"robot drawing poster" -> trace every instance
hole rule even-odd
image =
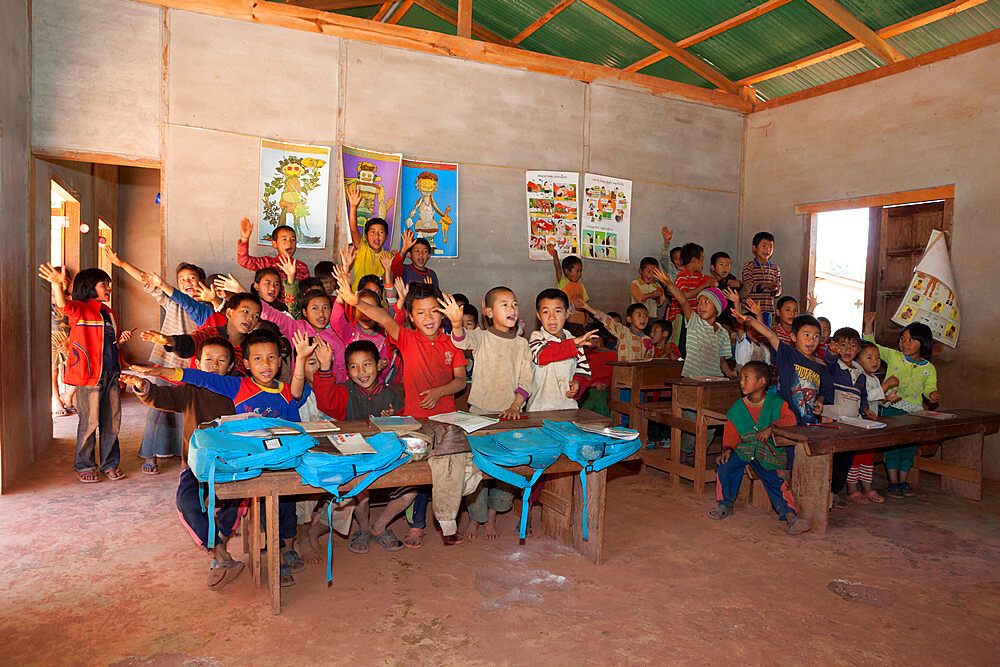
[[[402,163],[400,218],[400,235],[408,230],[413,231],[416,238],[424,238],[430,243],[433,258],[458,258],[458,164],[403,158]]]
[[[324,248],[326,243],[330,157],[331,149],[326,146],[295,144],[261,138],[259,178],[259,220],[257,238],[258,244],[270,246],[272,233],[278,227],[284,225],[291,227],[296,232],[298,248]]]
[[[403,155],[396,153],[387,153],[345,145],[341,146],[341,155],[344,180],[344,191],[353,184],[359,185],[361,200],[358,206],[356,223],[361,231],[369,219],[377,217],[386,220],[389,229],[383,249],[389,250],[392,246],[398,218],[401,164]]]

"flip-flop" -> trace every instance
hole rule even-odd
[[[156,463],[151,464],[147,463],[143,463],[141,467],[141,473],[149,475],[155,475],[159,474],[158,467]]]
[[[885,500],[878,492],[873,489],[865,496],[873,503],[880,504],[885,502]]]
[[[401,550],[405,548],[404,543],[398,539],[396,535],[388,528],[379,535],[372,539],[386,550],[391,552]]]
[[[97,483],[101,481],[99,476],[96,470],[90,470],[86,471],[77,471],[78,480],[82,483],[90,484],[91,483]]]
[[[371,533],[368,531],[358,530],[351,536],[349,544],[349,550],[354,553],[361,554],[367,553],[369,550],[369,544],[372,537]]]
[[[287,564],[281,564],[279,570],[279,581],[280,587],[287,587],[294,586],[296,583]]]
[[[451,546],[460,545],[465,543],[465,539],[460,535],[456,533],[456,534],[445,536],[443,536],[443,543],[445,547]]]
[[[243,562],[239,561],[233,561],[219,562],[217,559],[213,559],[210,565],[207,584],[210,590],[219,590],[235,580],[242,572],[245,566]]]
[[[860,505],[866,505],[871,502],[867,496],[866,496],[859,491],[849,494],[846,499]]]
[[[734,513],[733,508],[720,504],[717,508],[710,510],[709,515],[712,519],[717,520],[721,520],[730,516]]]
[[[112,481],[118,481],[125,478],[127,476],[120,469],[116,467],[105,471],[104,472],[108,479]]]
[[[423,545],[424,530],[416,527],[410,527],[406,537],[403,540],[404,546],[408,548],[421,548]]]
[[[305,569],[306,565],[298,553],[294,550],[291,549],[282,553],[282,557],[285,562],[282,567],[288,566],[289,574],[294,574],[300,572]]]

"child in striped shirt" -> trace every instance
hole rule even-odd
[[[771,262],[770,258],[774,250],[774,238],[771,233],[762,231],[755,234],[752,242],[754,258],[744,265],[742,271],[742,278],[746,292],[746,299],[759,305],[762,315],[762,320],[766,325],[771,325],[776,308],[775,300],[781,295],[782,289],[780,268]]]

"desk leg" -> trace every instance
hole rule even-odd
[[[707,454],[708,443],[707,442],[707,426],[705,422],[705,418],[701,407],[704,403],[703,388],[699,387],[698,392],[698,402],[699,408],[696,415],[693,489],[696,495],[700,495],[704,492],[705,486]]]
[[[630,392],[629,419],[629,428],[633,428],[638,415],[638,407],[641,402],[641,381],[640,374],[637,370],[633,375]]]
[[[272,614],[276,615],[280,614],[280,539],[278,534],[279,514],[279,495],[273,491],[266,496],[266,531],[268,566],[268,586],[270,595]]]
[[[571,524],[571,546],[594,564],[599,565],[604,559],[604,521],[606,502],[606,487],[607,469],[587,474],[587,508],[583,506],[581,482],[578,474],[573,474],[573,498]],[[586,508],[588,523],[588,539],[584,540],[582,534],[582,519]]]
[[[792,494],[800,516],[810,522],[812,533],[826,534],[832,469],[832,454],[809,456],[802,444],[796,444],[792,481]]]
[[[671,426],[670,445],[670,459],[673,465],[674,470],[680,470],[681,444],[681,429],[675,426]],[[682,410],[679,404],[672,397],[671,404],[671,408],[673,416],[678,419],[683,417]],[[680,476],[672,472],[671,476],[674,486],[678,486],[681,480]]]
[[[961,468],[956,470],[950,470],[943,465],[941,473],[941,488],[942,492],[960,497],[976,500],[982,500],[982,458],[984,443],[984,434],[981,432],[947,440],[942,443],[940,462]],[[957,476],[949,476],[948,472],[955,472]]]
[[[542,505],[542,532],[562,545],[571,545],[571,528],[573,501],[573,481],[577,476],[574,472],[555,475],[544,476],[545,486],[539,495],[539,501]]]
[[[261,550],[262,546],[260,542],[260,498],[252,497],[249,501],[248,523],[247,527],[248,535],[248,549],[247,554],[249,559],[252,577],[255,585],[258,589],[262,586],[261,569]]]

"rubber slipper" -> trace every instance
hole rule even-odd
[[[884,498],[873,489],[865,496],[873,503],[880,504],[885,502]]]
[[[451,546],[460,545],[465,543],[465,539],[457,533],[453,535],[443,536],[443,542],[445,547]]]
[[[225,572],[224,578],[217,588],[221,588],[227,585],[236,579],[243,571],[245,567],[244,563],[240,561],[230,561],[224,564]]]
[[[349,544],[349,550],[354,553],[361,554],[367,553],[369,550],[369,544],[372,537],[371,533],[367,531],[358,530],[351,536]]]
[[[118,481],[125,478],[127,476],[118,468],[115,468],[104,471],[104,473],[110,481]]]
[[[846,501],[838,495],[834,494],[832,500],[831,509],[844,509],[848,507],[848,505]]]
[[[423,542],[424,530],[420,528],[411,527],[403,541],[405,547],[414,549],[423,547]]]
[[[709,512],[709,516],[713,519],[717,520],[721,520],[730,516],[734,513],[733,508],[721,504],[716,508]]]
[[[101,481],[99,476],[96,470],[90,470],[88,471],[77,471],[77,476],[79,481],[83,483],[97,483]]]
[[[796,516],[788,522],[787,531],[786,531],[788,535],[797,535],[809,531],[811,527],[808,521],[805,520]]]
[[[159,474],[158,467],[156,463],[151,464],[147,463],[143,463],[141,467],[141,473],[149,475],[155,475]]]
[[[212,559],[207,576],[207,584],[210,589],[215,590],[222,587],[225,576],[225,565],[216,559]]]
[[[305,569],[306,565],[297,552],[291,549],[282,553],[282,557],[285,562],[282,567],[288,566],[289,574],[293,574],[298,573]]]
[[[398,539],[396,535],[388,528],[377,536],[372,539],[386,550],[391,552],[401,550],[405,548],[404,543]]]
[[[866,505],[870,503],[869,498],[860,492],[856,492],[849,494],[846,499],[860,505]]]
[[[279,578],[280,587],[287,587],[294,586],[296,583],[287,564],[281,564],[279,570]]]

